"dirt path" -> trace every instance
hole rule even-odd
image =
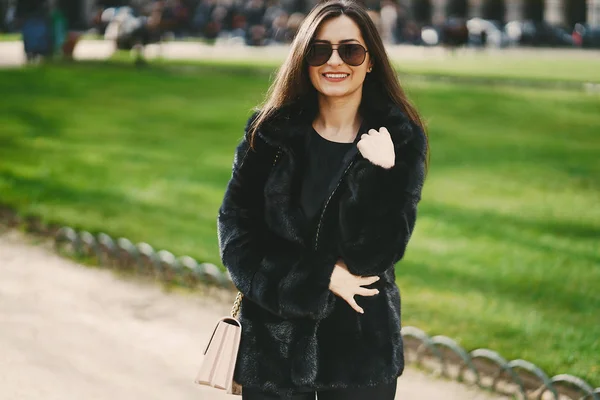
[[[30,245],[20,234],[5,231],[0,238],[0,397],[5,400],[47,400],[94,399],[111,400],[193,399],[220,400],[231,398],[209,388],[204,389],[193,383],[202,347],[216,319],[228,312],[229,305],[204,296],[165,292],[159,285],[120,278],[108,270],[85,267],[56,255],[45,245]],[[483,400],[500,398],[467,388],[455,382],[434,380],[409,368],[399,381],[398,399],[409,400]]]

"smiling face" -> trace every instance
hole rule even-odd
[[[362,94],[362,86],[368,70],[372,66],[368,51],[363,64],[356,66],[348,65],[340,56],[339,52],[334,50],[329,59],[321,66],[308,66],[308,72],[312,84],[321,96],[332,97],[342,97]],[[335,49],[341,44],[359,44],[368,50],[358,26],[350,17],[342,15],[323,22],[312,43],[332,44]]]

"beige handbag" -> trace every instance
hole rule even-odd
[[[219,389],[226,390],[227,394],[241,395],[242,387],[233,380],[234,372],[241,335],[241,324],[237,318],[241,304],[242,297],[242,293],[238,292],[234,304],[232,308],[230,317],[223,317],[218,321],[211,337],[204,351],[202,360],[200,370],[195,380],[197,384],[210,386]]]
[[[229,394],[237,395],[241,395],[242,391],[242,386],[236,383],[233,379],[241,335],[241,324],[237,318],[241,305],[242,293],[238,292],[232,308],[230,317],[224,317],[219,320],[207,345],[204,351],[202,360],[200,370],[195,380],[196,384],[205,385],[224,390]],[[273,167],[276,163],[280,154],[279,148],[273,162]]]

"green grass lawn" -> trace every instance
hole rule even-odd
[[[423,195],[417,227],[405,259],[397,267],[398,283],[403,293],[404,325],[416,325],[431,334],[446,334],[467,348],[490,347],[509,359],[522,358],[532,361],[551,375],[570,372],[600,386],[600,247],[598,243],[600,228],[600,97],[576,91],[553,91],[409,81],[406,87],[429,123],[432,153],[430,174]],[[220,265],[216,237],[216,215],[230,171],[233,152],[252,107],[260,101],[268,85],[269,74],[247,68],[232,73],[233,69],[195,65],[138,69],[117,63],[112,65],[82,64],[0,71],[0,202],[14,206],[21,212],[41,215],[46,220],[132,240]]]
[[[400,71],[413,74],[454,76],[466,78],[499,78],[520,80],[580,82],[593,82],[600,83],[600,58],[593,56],[592,52],[573,51],[563,50],[556,53],[549,53],[545,55],[539,51],[524,52],[517,50],[516,51],[498,52],[499,51],[459,53],[455,56],[447,56],[440,60],[432,59],[419,59],[403,58],[401,53],[394,57],[394,62]]]
[[[461,50],[455,55],[448,53],[442,57],[427,52],[433,49],[421,49],[430,57],[416,57],[402,51],[418,51],[419,48],[408,50],[390,48],[388,52],[401,77],[409,78],[414,75],[433,77],[455,78],[462,80],[472,80],[482,82],[508,79],[528,85],[536,84],[541,85],[545,83],[554,86],[558,83],[573,85],[587,82],[600,83],[600,58],[590,51],[572,50],[560,50],[552,52],[515,50],[474,52],[469,50]],[[271,69],[281,64],[285,55],[284,52],[280,58],[275,57],[263,59],[241,60],[242,55],[231,59],[213,60],[178,60],[176,64],[193,65],[244,65],[255,68],[259,65]],[[114,54],[113,59],[132,62],[129,52],[121,51]],[[153,59],[153,64],[174,64],[172,60]]]
[[[0,33],[0,42],[11,41],[17,41],[21,40],[21,34],[19,33]]]
[[[476,52],[469,50],[461,50],[454,56],[449,52],[442,56],[436,56],[431,49],[420,49],[429,56],[417,57],[411,52],[418,52],[419,48],[410,50],[405,48],[390,48],[388,52],[392,61],[402,76],[418,75],[435,76],[476,80],[486,80],[509,79],[522,82],[526,84],[563,82],[573,84],[579,82],[589,82],[600,83],[600,58],[595,56],[592,52],[578,50],[538,51],[509,50],[501,51],[488,51]],[[255,60],[245,62],[238,59],[230,60],[179,61],[190,65],[207,64],[230,64],[239,65],[243,63],[255,67],[257,63],[270,68],[278,66],[284,59],[280,58]],[[115,54],[115,59],[126,60],[131,58],[127,52],[119,52]],[[172,60],[166,62],[172,65]]]

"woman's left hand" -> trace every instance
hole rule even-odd
[[[378,131],[374,129],[370,129],[367,134],[362,134],[360,140],[357,145],[358,149],[364,158],[369,160],[374,164],[382,167],[388,169],[393,167],[395,163],[395,153],[393,143],[389,132],[384,126]]]

